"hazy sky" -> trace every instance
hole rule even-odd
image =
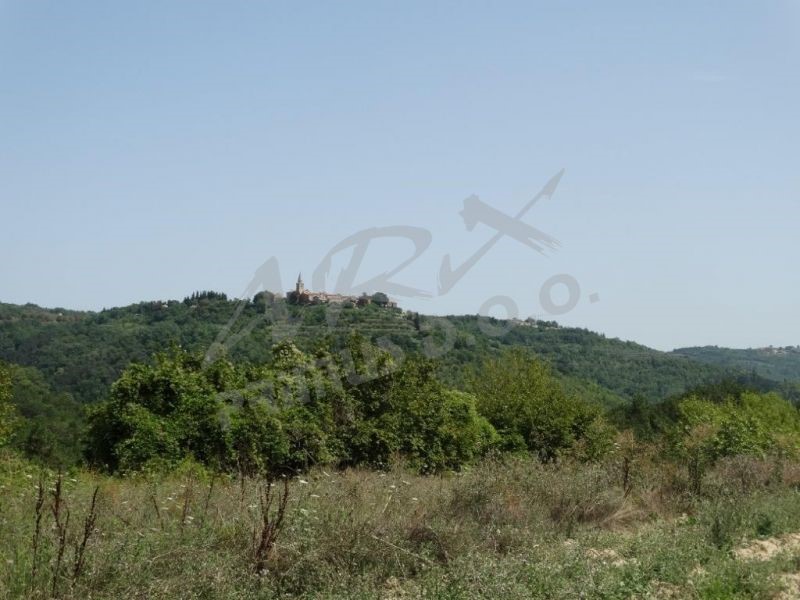
[[[713,344],[737,347],[800,344],[800,164],[800,2],[429,2],[40,2],[0,2],[0,301],[93,309],[152,299],[181,298],[200,288],[239,295],[263,261],[275,256],[288,290],[301,269],[307,278],[332,247],[361,229],[404,225],[428,229],[433,240],[423,254],[392,280],[430,292],[431,299],[398,298],[401,306],[433,314],[473,313],[496,294],[511,297],[522,315],[543,315],[539,289],[553,275],[568,274],[581,285],[578,306],[555,319],[661,348]],[[543,256],[513,239],[503,238],[446,294],[437,296],[437,275],[445,253],[457,267],[495,234],[486,224],[468,230],[459,212],[471,194],[512,217],[561,168],[567,169],[553,198],[540,201],[522,220],[561,241],[560,249]],[[410,241],[384,239],[369,246],[358,280],[392,269],[413,252]],[[346,251],[334,258],[333,275],[350,259]]]

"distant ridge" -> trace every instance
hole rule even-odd
[[[450,385],[462,385],[465,370],[506,346],[525,346],[550,363],[570,391],[608,405],[619,405],[641,396],[652,403],[681,393],[695,386],[752,371],[755,358],[725,349],[686,349],[664,353],[633,342],[620,341],[583,329],[562,327],[553,322],[508,323],[472,315],[437,317],[384,309],[372,304],[357,309],[340,306],[295,306],[271,294],[263,292],[244,304],[215,292],[198,292],[182,300],[150,301],[94,312],[0,303],[0,360],[37,369],[54,392],[67,393],[80,403],[93,403],[105,397],[112,382],[131,361],[148,361],[153,354],[174,344],[204,354],[241,307],[233,331],[249,323],[255,326],[228,352],[231,359],[267,362],[273,341],[287,335],[301,348],[311,348],[322,343],[334,343],[356,330],[371,341],[386,339],[404,352],[421,352],[424,347],[440,348],[440,377]],[[758,354],[757,374],[778,381],[800,378],[800,353],[789,356]],[[262,318],[268,305],[291,321],[291,325]],[[501,324],[511,329],[499,337],[488,334],[488,329]]]
[[[762,377],[775,381],[800,381],[800,346],[754,348],[752,349],[733,349],[714,346],[706,346],[675,349],[672,354],[686,357],[700,362],[725,368],[753,372]]]

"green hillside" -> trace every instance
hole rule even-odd
[[[131,361],[146,361],[155,353],[174,343],[194,352],[206,352],[225,330],[231,333],[222,340],[231,359],[266,362],[272,344],[287,337],[304,349],[342,339],[354,329],[372,341],[406,353],[427,352],[440,360],[440,377],[449,384],[460,386],[466,369],[506,346],[524,346],[549,361],[569,389],[612,406],[641,395],[653,402],[724,376],[727,369],[678,354],[664,353],[630,342],[625,342],[581,329],[561,327],[551,322],[506,322],[474,316],[431,317],[373,306],[362,307],[293,306],[264,293],[245,303],[228,300],[224,295],[210,292],[197,294],[182,301],[153,301],[95,312],[84,312],[41,308],[34,305],[0,304],[0,360],[39,370],[43,381],[57,394],[67,394],[80,404],[93,403],[106,397],[110,385]]]
[[[738,349],[722,348],[714,346],[675,349],[672,354],[708,364],[755,373],[764,378],[779,382],[800,380],[800,346],[788,347],[783,348],[775,347],[751,349]]]

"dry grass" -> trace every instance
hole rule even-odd
[[[0,461],[0,595],[4,597],[179,598],[334,597],[414,598],[529,597],[572,598],[582,593],[598,597],[768,597],[781,591],[779,575],[791,572],[794,547],[767,561],[740,561],[733,549],[747,547],[747,538],[779,538],[800,530],[800,508],[795,465],[765,461],[727,461],[706,476],[704,497],[691,496],[686,472],[651,460],[624,463],[618,456],[603,463],[547,465],[524,459],[486,462],[465,473],[431,477],[413,475],[399,467],[389,472],[316,470],[272,490],[260,481],[210,474],[192,464],[168,476],[106,477],[84,472],[62,477],[46,473],[40,488],[36,468],[10,457]]]

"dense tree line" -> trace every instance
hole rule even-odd
[[[730,369],[753,373],[768,379],[779,382],[800,380],[800,347],[735,349],[713,346],[684,348],[674,350],[673,354],[687,357],[696,361],[719,366]]]
[[[29,456],[47,464],[64,466],[75,464],[82,458],[82,435],[84,427],[84,407],[73,400],[69,394],[54,392],[36,369],[0,363],[0,439],[0,445],[11,445]]]
[[[261,462],[290,468],[329,460],[338,464],[384,464],[392,454],[402,454],[420,469],[456,468],[486,451],[529,451],[548,461],[564,452],[598,453],[609,438],[601,410],[618,429],[632,428],[642,439],[663,439],[680,421],[679,404],[688,390],[716,404],[740,397],[742,390],[800,400],[800,389],[795,382],[773,381],[752,372],[732,372],[578,329],[562,328],[553,322],[529,321],[514,324],[475,316],[432,317],[371,306],[363,307],[291,306],[269,293],[258,293],[251,301],[235,302],[216,292],[198,292],[181,301],[150,302],[93,313],[0,304],[0,357],[19,363],[6,366],[4,422],[18,424],[5,440],[26,454],[49,464],[70,465],[81,459],[85,409],[101,402],[118,402],[116,418],[137,419],[122,410],[139,411],[141,429],[125,449],[92,442],[93,460],[115,467],[133,468],[152,455],[144,441],[165,445],[156,453],[168,459],[200,451],[171,430],[181,425],[180,412],[168,416],[142,402],[123,399],[124,382],[161,371],[193,381],[200,398],[214,391],[218,410],[206,418],[224,422],[215,452],[205,449],[202,460],[227,466],[239,459],[243,468],[254,468],[238,439],[261,439],[254,432],[278,428],[277,443]],[[452,442],[441,441],[430,430],[416,437],[402,430],[425,402],[413,399],[410,390],[418,388],[433,400],[444,430],[455,426],[446,415],[473,415],[490,422],[491,430],[473,423]],[[263,402],[263,395],[247,386],[291,379],[329,381],[324,403],[293,401],[286,407]],[[357,368],[352,333],[356,331],[364,346],[392,348],[392,354],[367,352],[367,366],[392,360],[391,373],[371,374],[355,386],[349,372]],[[199,359],[228,327],[233,340],[223,358],[231,378],[212,384],[202,382],[212,368]],[[291,339],[299,364],[283,367],[275,354],[281,339]],[[243,396],[233,404],[223,398],[244,388]],[[429,457],[412,450],[431,441]],[[183,348],[177,355],[162,352],[173,343]],[[481,443],[463,442],[483,430]],[[300,439],[317,440],[307,448],[296,441]],[[559,414],[571,424],[568,428],[558,421]],[[96,410],[91,431],[98,432]],[[419,359],[424,354],[436,356],[434,361]],[[128,426],[118,421],[116,432]]]
[[[475,379],[474,394],[446,388],[435,377],[435,363],[415,355],[398,364],[390,354],[354,334],[340,352],[323,349],[307,354],[288,341],[275,345],[268,364],[235,363],[224,357],[207,364],[200,356],[178,348],[157,356],[152,364],[132,364],[112,387],[110,399],[91,410],[87,454],[91,463],[113,471],[137,470],[153,464],[172,463],[188,457],[217,468],[247,472],[298,472],[320,463],[341,466],[365,465],[381,468],[398,458],[422,473],[460,469],[490,451],[531,451],[549,461],[576,448],[578,443],[596,448],[585,453],[601,452],[609,437],[601,440],[598,409],[564,393],[545,367],[521,352],[511,352],[484,366],[484,372],[499,382],[509,382],[508,373],[514,373],[515,391],[528,390],[507,409],[497,404],[496,391]],[[532,365],[527,371],[515,371],[520,363]]]
[[[16,425],[16,412],[14,407],[11,402],[12,394],[11,377],[8,369],[6,365],[0,363],[0,447],[6,446],[10,442],[12,434]]]
[[[79,403],[90,404],[105,398],[111,385],[132,361],[142,362],[174,342],[192,351],[205,352],[226,328],[246,332],[230,350],[229,357],[238,361],[267,362],[272,344],[288,335],[303,351],[312,351],[324,336],[343,341],[354,329],[373,342],[385,339],[407,353],[422,353],[430,348],[436,350],[440,376],[448,385],[462,389],[466,387],[465,367],[475,367],[507,347],[525,347],[550,363],[554,372],[574,393],[609,404],[625,404],[638,394],[654,402],[727,375],[724,369],[578,329],[561,327],[551,322],[522,322],[511,327],[494,319],[474,316],[432,317],[386,309],[373,305],[363,307],[291,306],[269,293],[259,293],[250,301],[237,302],[215,292],[198,292],[180,301],[147,302],[95,312],[82,312],[0,304],[0,360],[38,369],[45,383],[56,393],[66,393]]]
[[[422,473],[461,469],[488,453],[530,453],[547,463],[567,457],[593,461],[610,451],[617,432],[630,430],[640,442],[659,445],[698,477],[719,458],[742,455],[796,455],[800,446],[800,416],[796,407],[776,392],[759,392],[748,379],[729,380],[703,386],[655,405],[642,397],[609,411],[570,392],[552,374],[548,365],[523,349],[507,349],[468,373],[466,391],[446,387],[437,377],[436,362],[414,354],[401,361],[356,333],[343,345],[320,345],[314,352],[305,352],[289,341],[273,345],[268,362],[233,361],[223,355],[212,361],[176,346],[146,362],[130,364],[112,387],[108,399],[90,408],[88,433],[81,439],[80,406],[67,396],[53,395],[35,371],[11,365],[0,366],[0,445],[13,445],[27,455],[53,465],[76,464],[81,447],[89,464],[114,472],[168,467],[188,458],[216,469],[246,473],[296,473],[316,465],[385,467],[397,459]]]

